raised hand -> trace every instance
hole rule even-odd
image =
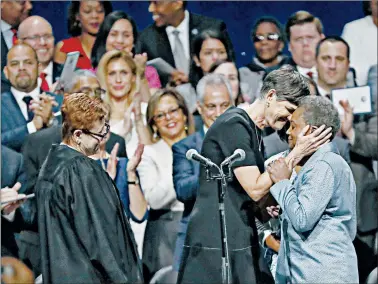
[[[132,158],[130,159],[129,160],[127,166],[127,171],[128,173],[135,172],[141,160],[144,149],[144,145],[143,144],[139,144]]]
[[[276,206],[272,206],[266,207],[267,213],[273,218],[277,218],[279,215],[280,206],[278,205]]]
[[[11,188],[6,187],[1,189],[0,193],[2,202],[6,201],[7,200],[11,200],[15,198],[21,198],[27,196],[24,194],[18,194],[18,191],[21,187],[21,183],[18,182]],[[9,214],[18,208],[25,200],[26,199],[22,199],[14,202],[5,203],[1,205],[1,209],[4,214],[7,215]]]
[[[137,76],[145,77],[144,76],[144,74],[146,66],[147,58],[147,54],[145,53],[141,54],[136,54],[134,57],[134,61],[136,65],[136,72]]]
[[[353,112],[353,108],[352,108],[347,100],[342,100],[339,102],[342,107],[343,107],[344,111],[344,115],[342,120],[341,123],[341,129],[340,129],[343,135],[344,135],[350,140],[354,133],[353,124],[354,116]]]
[[[107,168],[106,170],[110,177],[114,180],[116,176],[118,159],[117,160],[117,155],[119,147],[119,143],[116,143],[113,148],[112,150],[108,161]]]

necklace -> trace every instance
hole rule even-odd
[[[261,140],[259,140],[259,136],[257,130],[256,124],[254,124],[255,128],[256,137],[258,142],[258,148],[261,153],[261,144],[263,140],[262,136],[261,138],[260,136]]]

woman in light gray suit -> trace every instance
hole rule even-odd
[[[321,147],[313,154],[300,162],[302,167],[292,184],[289,179],[291,174],[283,159],[279,159],[267,167],[271,179],[275,182],[270,191],[284,211],[281,217],[281,242],[277,266],[276,283],[359,283],[356,253],[352,242],[356,235],[356,187],[350,167],[339,154],[335,145],[331,142]],[[310,96],[302,100],[290,120],[291,124],[287,133],[289,137],[289,144],[295,145],[298,136],[307,125],[311,126],[306,134],[311,133],[313,129],[324,124],[328,127],[332,127],[332,139],[340,128],[340,122],[338,112],[329,100],[322,97],[316,97]]]

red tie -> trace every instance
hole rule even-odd
[[[13,32],[12,43],[14,45],[18,44],[17,43],[18,38],[17,37],[17,29],[12,28],[11,31]]]
[[[41,82],[41,90],[45,92],[50,90],[49,85],[46,79],[47,74],[43,72],[41,72],[39,77],[40,77],[42,81]]]
[[[309,71],[308,73],[307,71],[307,76],[312,79],[313,77],[313,72]]]

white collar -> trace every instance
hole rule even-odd
[[[38,100],[38,97],[40,93],[40,88],[37,86],[35,89],[28,93],[23,92],[18,90],[13,87],[11,87],[11,92],[15,97],[18,102],[23,100],[22,99],[26,96],[31,96],[34,100]]]
[[[1,20],[1,31],[4,32],[10,30],[11,30],[12,26],[3,20]]]
[[[47,66],[43,71],[44,74],[45,72],[47,76],[52,76],[53,74],[53,63],[51,60],[50,62]]]
[[[298,65],[297,64],[297,68],[298,72],[302,74],[303,75],[309,73],[307,72],[312,72],[313,74],[317,74],[316,65],[311,68],[308,68],[302,67]]]
[[[327,91],[318,84],[317,85],[319,92],[319,94],[324,97],[324,96],[328,95],[331,96],[332,90],[332,89],[329,91]],[[347,88],[347,86],[345,86],[342,88]]]
[[[188,32],[189,28],[189,13],[186,9],[185,12],[185,16],[183,20],[177,27],[169,26],[166,27],[166,32],[169,34],[176,30],[180,31],[180,33],[184,33],[187,29]]]
[[[204,123],[203,126],[203,130],[205,135],[206,134],[209,128],[206,127]]]

